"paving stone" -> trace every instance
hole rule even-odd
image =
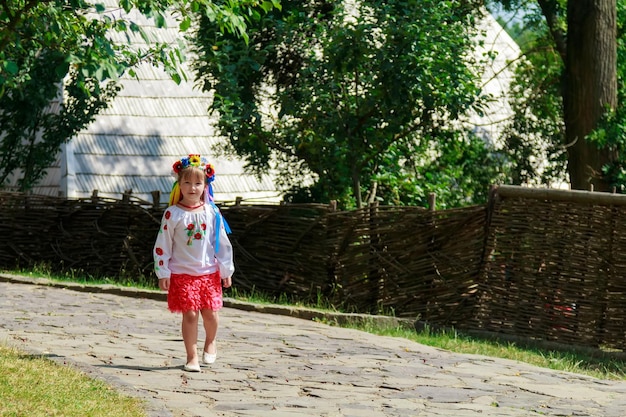
[[[397,338],[377,336],[351,329],[343,329],[289,316],[290,309],[271,308],[272,314],[258,312],[249,304],[239,306],[236,301],[228,299],[222,312],[218,341],[218,361],[197,374],[182,371],[185,355],[180,332],[180,316],[167,312],[165,295],[159,292],[138,290],[110,293],[105,285],[92,293],[93,287],[60,284],[0,274],[0,341],[79,369],[96,378],[101,378],[125,393],[144,399],[149,417],[245,417],[249,416],[292,417],[411,417],[416,416],[469,417],[485,416],[526,417],[532,415],[557,416],[624,417],[626,413],[626,382],[600,380],[582,375],[545,369],[514,361],[473,355],[460,355]],[[200,327],[200,345],[204,330]]]

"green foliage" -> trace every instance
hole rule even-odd
[[[90,4],[83,1],[63,2],[59,1],[43,2],[30,2],[18,1],[4,8],[0,16],[1,27],[0,38],[2,67],[13,69],[0,73],[0,125],[2,129],[2,141],[0,145],[0,180],[3,185],[8,177],[19,170],[21,174],[18,184],[20,192],[28,190],[45,174],[45,168],[53,164],[61,144],[69,140],[76,132],[85,127],[116,93],[114,82],[103,88],[100,82],[106,79],[116,79],[126,68],[139,61],[121,53],[120,47],[112,44],[106,37],[107,30],[111,29],[112,20],[87,18],[88,12],[95,13]],[[63,87],[66,96],[60,95]]]
[[[183,56],[178,44],[171,45],[151,41],[138,24],[126,15],[105,10],[104,5],[96,1],[76,0],[53,0],[42,2],[15,0],[4,4],[0,14],[0,96],[29,78],[31,69],[41,51],[50,50],[62,52],[65,56],[64,67],[70,65],[77,68],[77,77],[93,78],[99,81],[114,79],[139,62],[150,62],[164,66],[167,71],[179,78],[183,76],[180,66]],[[235,0],[226,2],[203,0],[120,0],[119,5],[127,13],[135,8],[147,17],[153,19],[158,28],[166,26],[166,13],[176,17],[181,31],[189,29],[193,21],[199,13],[216,23],[221,31],[229,31],[246,40],[246,22],[260,18],[259,9],[265,12],[280,7],[279,1]],[[110,38],[111,31],[140,35],[147,43],[145,48],[130,49],[127,45],[115,44]],[[53,68],[64,74],[68,68]]]
[[[546,14],[551,17],[553,26],[566,30],[565,12],[567,8],[567,1],[545,1],[541,10],[535,1],[508,0],[492,3],[500,3],[508,10],[524,9],[522,41],[518,42],[522,48],[524,59],[517,63],[516,79],[512,90],[513,100],[512,105],[515,115],[507,131],[507,153],[512,162],[512,172],[511,183],[516,184],[529,184],[536,183],[549,185],[566,177],[567,147],[571,144],[566,144],[563,117],[564,113],[561,86],[564,67],[563,59],[555,47],[554,34],[550,32],[545,20]],[[616,160],[602,167],[603,174],[612,186],[623,190],[626,185],[626,156],[623,151],[626,147],[626,111],[622,103],[626,102],[626,88],[623,81],[626,77],[626,47],[624,27],[626,23],[626,1],[620,0],[617,4],[617,51],[618,105],[615,110],[608,109],[596,129],[584,139],[592,141],[599,147],[615,150],[619,156]]]
[[[491,146],[487,145],[482,138],[472,135],[436,141],[436,148],[441,156],[419,170],[422,174],[426,193],[435,193],[437,197],[437,208],[441,209],[474,204],[482,204],[487,202],[489,191],[488,184],[503,183],[507,177],[506,167],[507,163],[505,155]]]
[[[379,202],[385,205],[415,205],[426,206],[428,202],[428,195],[433,192],[436,196],[438,209],[486,203],[490,184],[503,182],[507,178],[505,170],[507,165],[506,157],[482,138],[468,132],[440,132],[437,137],[424,141],[430,147],[417,153],[419,155],[430,153],[438,156],[434,158],[405,158],[402,165],[386,164],[389,168],[382,174],[375,178],[379,188]],[[394,145],[389,151],[405,155],[410,155],[415,150]],[[390,159],[394,162],[398,157],[392,155]]]
[[[338,200],[343,207],[359,206],[366,200],[419,205],[424,200],[429,187],[447,188],[449,183],[433,184],[437,177],[424,175],[418,168],[434,164],[433,159],[442,156],[451,162],[458,155],[482,159],[463,161],[467,166],[487,162],[494,172],[498,171],[499,158],[488,159],[474,148],[480,142],[473,141],[456,120],[472,109],[479,111],[483,104],[477,84],[478,63],[472,57],[475,14],[460,2],[414,1],[367,1],[352,3],[352,8],[343,8],[348,3],[315,1],[284,1],[281,11],[274,10],[247,30],[251,40],[247,44],[229,34],[216,31],[213,23],[204,19],[197,34],[199,59],[195,67],[205,90],[216,92],[212,110],[219,114],[219,129],[229,140],[229,150],[246,158],[251,169],[261,173],[268,169],[271,161],[277,160],[281,179],[288,185],[296,185],[288,198],[297,201],[310,197],[319,201]],[[449,200],[451,205],[473,199],[473,189]],[[493,178],[483,174],[477,181],[486,191]],[[306,177],[316,181],[305,190],[301,186]],[[440,144],[446,140],[459,141],[454,145]],[[458,174],[451,166],[448,176]],[[456,181],[464,186],[471,182]]]
[[[63,82],[62,76],[49,68],[62,64],[64,57],[60,52],[43,52],[32,65],[29,80],[22,82],[19,87],[12,89],[10,93],[0,97],[0,124],[4,133],[0,145],[0,184],[5,183],[10,174],[19,169],[23,171],[21,178],[17,182],[19,191],[27,191],[45,175],[45,169],[53,164],[62,144],[87,125],[93,118],[117,92],[117,86],[113,84],[101,89],[94,80],[79,80],[74,74],[65,81],[65,97],[59,97],[59,87]]]
[[[542,21],[535,19],[536,25],[528,24],[522,58],[516,64],[515,77],[510,90],[511,104],[514,115],[504,133],[506,144],[504,151],[511,162],[510,183],[517,185],[530,184],[539,184],[550,185],[564,180],[565,176],[567,155],[564,140],[563,106],[561,94],[561,76],[563,69],[563,62],[554,47],[546,26]]]
[[[55,0],[45,1],[16,0],[3,3],[0,13],[0,187],[12,175],[20,172],[19,189],[26,192],[44,176],[45,170],[54,160],[62,143],[66,142],[87,125],[102,108],[114,97],[117,90],[116,81],[125,71],[134,74],[133,68],[142,63],[161,65],[177,83],[187,76],[180,70],[184,54],[178,43],[153,42],[140,26],[127,15],[105,9],[103,4],[82,0]],[[177,16],[180,31],[190,28],[198,13],[219,25],[220,30],[232,32],[245,39],[246,22],[259,17],[260,13],[280,6],[277,1],[236,0],[225,2],[216,2],[205,0],[120,0],[119,5],[126,13],[136,8],[147,17],[153,19],[157,27],[165,27],[167,13]],[[129,44],[114,43],[114,32],[122,33],[129,40]],[[146,42],[145,46],[129,45],[132,35],[138,35]]]

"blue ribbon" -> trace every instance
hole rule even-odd
[[[216,217],[216,227],[215,250],[216,255],[219,251],[220,233],[221,222],[223,220],[226,233],[229,234],[232,232],[226,220],[222,215],[218,208],[213,201],[210,201],[210,205],[213,207]]]

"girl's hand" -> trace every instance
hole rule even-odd
[[[159,279],[159,288],[164,291],[168,291],[170,286],[170,278],[162,278],[164,279]]]
[[[232,278],[230,277],[226,278],[224,278],[222,279],[222,283],[224,288],[228,288],[231,287],[232,283]]]

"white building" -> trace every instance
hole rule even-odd
[[[484,34],[484,45],[475,52],[480,60],[487,53],[494,57],[485,64],[482,73],[482,85],[483,93],[488,94],[492,99],[484,114],[480,116],[475,114],[470,117],[469,123],[475,127],[475,131],[493,145],[502,145],[500,139],[503,123],[511,117],[512,111],[508,99],[508,94],[514,71],[514,67],[521,54],[520,48],[489,12],[484,17],[477,28]]]

